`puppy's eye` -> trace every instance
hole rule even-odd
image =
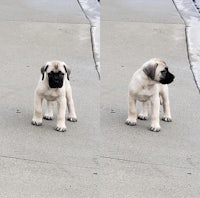
[[[164,75],[168,72],[168,68],[166,68],[162,71],[160,72]]]
[[[164,70],[160,72],[162,73],[163,74],[164,74],[168,71]]]
[[[53,71],[52,71],[48,73],[48,75],[52,75],[53,73]]]

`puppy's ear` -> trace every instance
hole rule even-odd
[[[42,67],[41,68],[42,80],[44,80],[44,74],[46,71],[48,67],[48,65],[46,65]]]
[[[156,69],[158,65],[158,63],[153,64],[151,63],[149,64],[147,64],[143,69],[144,73],[150,78],[153,80],[155,79],[155,75]]]
[[[65,65],[63,65],[65,70],[67,74],[67,78],[69,81],[69,77],[71,73],[71,70],[69,69],[70,68]]]

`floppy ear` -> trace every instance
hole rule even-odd
[[[67,74],[67,78],[69,81],[69,75],[71,74],[71,70],[69,69],[70,68],[65,65],[63,65],[65,70]]]
[[[48,67],[48,65],[41,67],[42,80],[44,80],[44,74],[46,71]]]
[[[147,65],[143,68],[143,69],[144,72],[147,76],[153,80],[155,79],[155,75],[156,69],[158,65],[158,63],[153,64],[151,63]]]

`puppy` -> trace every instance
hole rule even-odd
[[[42,118],[49,120],[53,120],[53,104],[56,100],[58,110],[57,119],[57,123],[56,130],[62,132],[66,131],[65,119],[66,111],[67,106],[69,114],[68,119],[69,121],[76,122],[77,118],[75,111],[74,102],[73,103],[71,84],[70,86],[69,76],[71,72],[67,65],[63,62],[59,61],[51,61],[46,63],[46,65],[41,68],[41,76],[37,86],[34,93],[34,113],[32,121],[32,124],[38,126],[42,125]],[[42,102],[45,98],[47,102],[47,110],[44,116],[42,116]]]
[[[160,103],[162,103],[164,113],[162,119],[163,121],[170,122],[172,121],[170,110],[168,91],[168,84],[174,80],[175,76],[169,72],[168,67],[163,60],[157,58],[153,58],[143,64],[143,66],[134,73],[129,85],[128,98],[128,118],[125,123],[132,126],[136,125],[137,121],[137,117],[141,120],[146,120],[148,117],[148,110],[149,102],[151,102],[152,111],[151,119],[151,123],[150,130],[155,132],[159,132],[161,128],[160,127],[159,119]],[[136,101],[139,101],[143,103],[143,108],[140,114],[137,116],[136,106]]]

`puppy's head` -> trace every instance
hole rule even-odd
[[[64,62],[60,61],[49,61],[51,62],[47,62],[46,65],[41,68],[42,78],[43,81],[45,77],[46,78],[48,79],[48,83],[50,88],[61,88],[63,85],[64,79],[66,74],[68,80],[69,80],[69,76],[71,72],[69,68],[68,68]]]
[[[144,73],[152,80],[158,82],[162,84],[169,84],[174,80],[175,76],[171,73],[169,72],[168,67],[164,61],[160,59],[156,58],[152,59],[151,59],[145,63],[144,62],[143,69]]]

